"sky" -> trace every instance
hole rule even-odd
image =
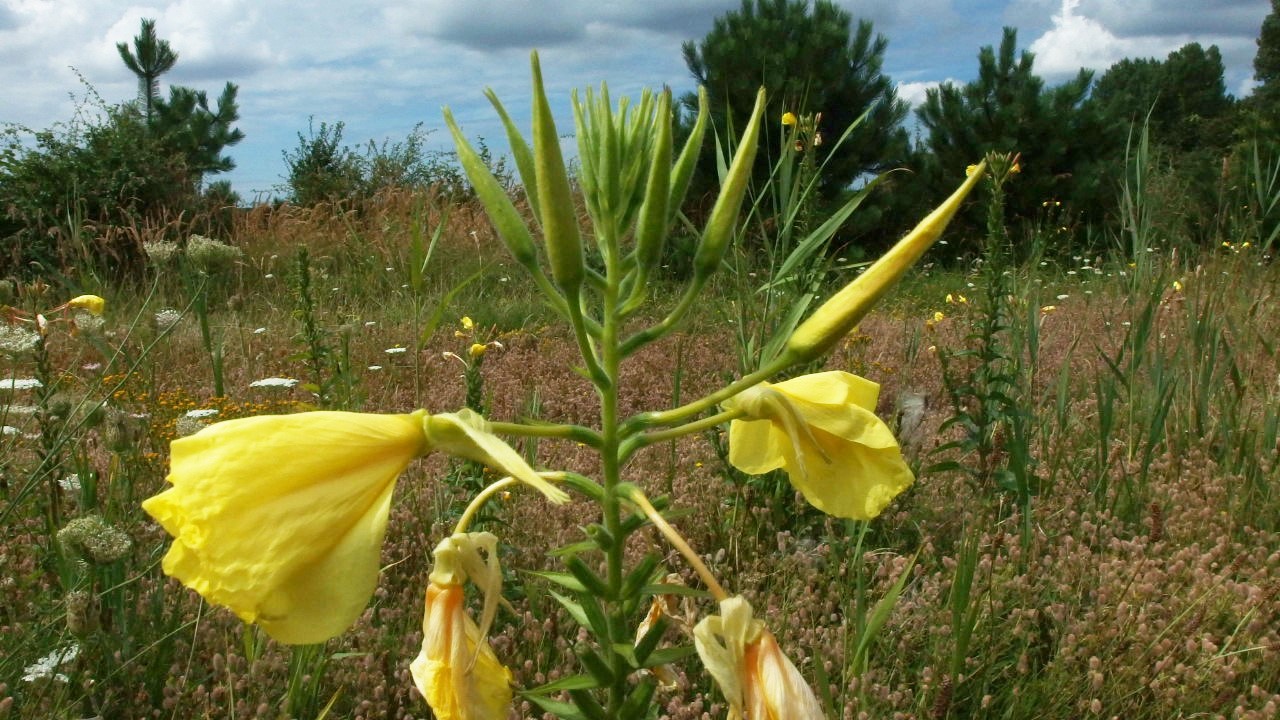
[[[162,78],[162,94],[170,83],[204,89],[214,99],[228,80],[238,85],[243,141],[228,150],[238,168],[223,175],[246,200],[263,199],[282,184],[287,169],[281,153],[294,150],[310,124],[344,122],[346,144],[403,140],[420,122],[433,149],[447,147],[440,108],[449,105],[468,137],[483,137],[496,151],[505,148],[501,127],[482,92],[491,86],[516,119],[529,117],[529,51],[538,49],[547,88],[561,128],[570,127],[569,92],[607,82],[614,97],[668,85],[678,95],[695,88],[680,51],[683,41],[702,39],[717,16],[740,7],[740,0],[388,0],[374,4],[343,0],[185,0],[137,2],[106,0],[0,0],[0,121],[39,130],[71,120],[91,90],[109,104],[134,99],[138,82],[120,60],[115,43],[132,41],[143,18],[155,18],[158,32],[179,54],[176,67]],[[1259,26],[1272,7],[1267,0],[837,0],[855,19],[867,19],[889,40],[883,67],[906,101],[921,102],[928,86],[974,79],[980,47],[999,44],[1004,25],[1018,28],[1019,48],[1035,52],[1035,71],[1050,84],[1062,82],[1086,67],[1101,72],[1126,56],[1163,58],[1189,41],[1218,46],[1225,62],[1227,91],[1240,98],[1250,93]]]

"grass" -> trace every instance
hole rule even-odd
[[[1277,489],[1277,268],[1254,247],[1211,248],[1191,258],[1145,241],[1099,258],[1066,256],[1014,266],[1003,322],[988,323],[987,273],[929,265],[915,272],[827,362],[881,383],[880,416],[892,418],[902,396],[922,396],[925,414],[907,454],[923,473],[881,518],[863,526],[825,518],[794,497],[773,498],[774,487],[733,481],[703,437],[643,450],[628,479],[674,497],[672,520],[725,579],[748,597],[837,718],[1275,718],[1280,704],[1280,493]],[[354,629],[320,647],[282,647],[163,575],[158,565],[168,540],[137,506],[163,484],[169,441],[206,423],[190,410],[217,410],[216,419],[317,407],[309,375],[338,366],[348,391],[327,400],[369,411],[454,410],[466,400],[461,357],[472,341],[500,340],[482,366],[489,417],[514,420],[534,408],[551,420],[593,424],[597,399],[573,369],[575,343],[553,323],[474,206],[392,192],[355,214],[325,209],[259,208],[241,215],[228,239],[244,255],[207,287],[209,334],[204,334],[183,279],[159,274],[153,286],[111,293],[106,325],[73,333],[59,324],[49,337],[43,369],[28,355],[4,366],[6,378],[41,378],[41,390],[0,390],[0,447],[1,718],[428,718],[407,667],[417,653],[428,556],[467,498],[437,457],[413,465],[398,486],[376,597]],[[533,572],[553,567],[546,551],[575,541],[590,512],[572,505],[556,512],[525,496],[501,507],[485,526],[503,538],[511,610],[499,613],[492,642],[522,688],[575,673],[575,627]],[[725,281],[683,332],[640,353],[625,369],[624,413],[672,407],[674,393],[693,398],[736,370],[735,330],[723,305],[751,298]],[[957,351],[945,377],[938,354],[988,346],[1006,332],[1023,373],[1001,386],[1002,402],[1022,414],[1016,428],[992,419],[981,459],[942,424],[955,414],[951,390],[986,371]],[[677,688],[658,692],[657,717],[722,717],[722,702],[694,658],[676,663]],[[124,554],[113,558],[56,539],[68,522],[92,515],[130,540]],[[542,439],[536,447],[540,465],[593,473],[592,456],[573,443]],[[313,304],[302,314],[290,275],[306,247]],[[985,470],[1012,465],[1032,482],[1029,496],[1004,489]],[[225,396],[216,396],[206,336],[216,340]],[[38,662],[74,646],[79,654],[39,677]],[[166,307],[187,311],[170,329],[156,327],[152,316]],[[266,376],[299,378],[296,387],[248,387]],[[475,338],[454,335],[463,314],[476,321]],[[315,367],[317,345],[346,364]],[[711,610],[707,602],[684,599],[691,620]],[[678,296],[675,280],[663,280],[655,297]]]

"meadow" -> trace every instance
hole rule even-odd
[[[1054,251],[1054,227],[1009,231],[1022,257],[959,262],[937,246],[823,363],[881,384],[878,412],[895,429],[918,479],[882,516],[867,522],[831,519],[807,505],[780,474],[748,477],[726,464],[722,428],[650,446],[639,453],[624,478],[670,500],[669,517],[713,570],[751,601],[834,718],[1280,718],[1280,493],[1277,489],[1279,277],[1267,244],[1243,234],[1213,248],[1190,248],[1137,222],[1116,223],[1088,253]],[[103,317],[60,315],[34,351],[10,331],[0,393],[0,584],[0,718],[431,718],[408,673],[422,640],[422,597],[432,552],[485,478],[481,469],[434,455],[413,464],[397,485],[376,597],[352,630],[322,645],[283,646],[160,572],[169,537],[138,506],[165,483],[170,442],[217,420],[322,407],[386,413],[478,407],[493,421],[534,417],[589,426],[599,423],[596,393],[580,374],[574,337],[540,301],[474,201],[389,191],[359,207],[262,207],[236,213],[220,238],[189,240],[181,222],[134,229],[151,262],[143,281],[104,288],[88,272],[59,288],[11,282],[5,304],[29,309],[52,308],[76,290],[106,296]],[[718,387],[752,361],[765,328],[793,299],[765,287],[773,269],[760,253],[740,250],[679,329],[622,366],[623,412],[669,408]],[[527,492],[513,495],[478,520],[502,539],[508,609],[499,611],[490,640],[522,689],[576,674],[583,634],[549,592],[554,549],[580,541],[594,508],[577,502],[553,509]],[[654,717],[723,718],[724,702],[694,655],[673,653],[674,686],[656,691]],[[597,457],[572,439],[522,438],[519,449],[542,466],[598,473]],[[699,579],[647,529],[635,535],[639,550],[665,553],[664,569],[695,589]],[[651,279],[649,319],[662,316],[682,287],[675,273]],[[672,615],[692,622],[712,604],[692,593],[673,600]],[[856,264],[835,256],[824,296],[858,272]],[[689,636],[673,621],[664,643],[687,647]],[[542,717],[544,710],[517,696],[518,717]]]

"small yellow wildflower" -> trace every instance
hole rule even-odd
[[[474,323],[472,319],[468,316],[462,316],[460,323],[463,329],[464,330],[470,332],[474,327]]]
[[[1174,292],[1182,292],[1184,286],[1181,281],[1175,280],[1172,285]]]
[[[781,120],[781,125],[788,127],[792,127],[796,125],[798,121],[797,116],[793,113],[788,111],[783,114]]]
[[[103,313],[105,306],[105,301],[102,297],[95,295],[81,295],[72,299],[66,303],[65,307],[69,308],[82,309],[95,316],[99,316]]]
[[[487,345],[480,343],[473,343],[469,349],[469,355],[473,360],[481,357],[487,352]]]
[[[935,324],[941,322],[945,319],[945,315],[940,311],[936,311],[933,315],[932,319]]]
[[[1044,314],[1049,314],[1053,312],[1057,309],[1055,305],[1047,305],[1041,307],[1041,312]]]

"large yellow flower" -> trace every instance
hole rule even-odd
[[[720,601],[721,615],[705,617],[694,629],[695,647],[704,664],[718,683],[729,704],[729,720],[821,720],[825,717],[821,705],[794,665],[780,649],[773,634],[759,621],[754,619],[751,606],[739,595]]]
[[[299,644],[321,642],[344,631],[359,617],[374,589],[379,569],[379,558],[395,481],[411,460],[428,450],[423,428],[424,413],[385,415],[338,412],[318,412],[246,418],[219,423],[172,443],[170,488],[141,504],[176,539],[163,560],[163,569],[213,603],[228,607],[245,621],[258,623],[277,641]]]
[[[761,383],[724,402],[725,409],[741,411],[745,418],[731,422],[729,461],[746,473],[759,474],[784,468],[793,484],[811,504],[830,515],[864,520],[876,517],[896,495],[908,487],[914,479],[889,428],[874,414],[879,388],[878,384],[839,370],[802,376],[776,384]]]
[[[420,653],[410,667],[415,684],[439,720],[506,720],[513,696],[510,671],[499,662],[486,637],[500,595],[501,575],[496,553],[496,538],[488,533],[458,533],[441,542],[434,552],[436,560],[427,591],[423,623],[424,637]],[[484,593],[484,609],[480,627],[466,614],[463,585],[469,579]]]
[[[536,474],[514,450],[488,431],[485,421],[472,412],[431,415],[419,410],[411,414],[385,415],[342,412],[317,412],[238,419],[212,425],[194,435],[172,442],[170,488],[144,502],[142,507],[176,539],[163,560],[163,570],[214,603],[226,606],[247,622],[259,623],[276,640],[296,644],[319,643],[344,631],[360,616],[377,583],[380,554],[396,479],[413,459],[434,449],[473,459],[539,488],[553,501],[563,502],[568,496]]]

